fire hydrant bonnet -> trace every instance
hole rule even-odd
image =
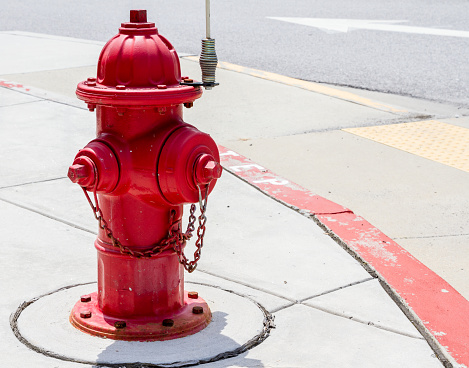
[[[97,72],[97,78],[90,78],[86,81],[79,84],[76,92],[79,99],[83,100],[88,103],[115,106],[125,105],[152,106],[167,105],[169,101],[173,105],[195,101],[203,93],[200,87],[180,85],[181,77],[179,58],[176,51],[168,40],[159,34],[155,24],[146,21],[146,13],[136,13],[143,12],[138,10],[131,14],[131,22],[122,23],[118,34],[108,41],[101,52],[98,63]]]

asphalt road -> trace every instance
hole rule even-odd
[[[290,17],[402,21],[396,26],[424,27],[440,30],[452,30],[469,31],[469,0],[402,0],[384,1],[311,0],[281,1],[265,0],[247,1],[212,0],[212,34],[217,42],[217,52],[221,60],[307,80],[417,97],[469,107],[469,37],[421,34],[363,29],[350,30],[346,32],[326,32],[318,28],[272,19],[267,17]],[[149,19],[156,22],[161,34],[165,35],[180,52],[199,54],[199,40],[205,36],[204,0],[158,1],[98,1],[84,0],[72,2],[44,0],[0,1],[0,31],[13,30],[27,31],[105,41],[115,34],[119,23],[128,19],[128,9],[143,8],[148,10]]]

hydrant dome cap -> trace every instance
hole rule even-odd
[[[155,24],[146,22],[146,16],[140,13],[144,11],[131,11],[131,22],[122,24],[118,34],[111,39],[104,47],[99,57],[97,83],[111,87],[119,86],[134,87],[154,87],[158,85],[178,85],[181,79],[179,59],[176,51],[169,41],[159,34]]]
[[[98,61],[97,76],[96,80],[91,83],[86,81],[79,84],[77,90],[77,96],[89,103],[117,105],[132,105],[140,100],[143,105],[163,105],[193,101],[201,95],[201,89],[180,85],[181,77],[179,58],[176,51],[169,41],[158,33],[154,23],[147,22],[146,10],[131,10],[130,22],[122,24],[118,34],[108,41],[102,50]],[[142,97],[151,100],[148,102],[141,101]],[[108,98],[103,96],[113,96],[114,100]]]

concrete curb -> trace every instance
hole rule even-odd
[[[265,194],[304,215],[311,218],[329,233],[340,245],[363,265],[373,276],[378,278],[388,293],[422,334],[441,360],[445,367],[469,367],[469,302],[445,281],[375,227],[359,216],[355,215],[351,210],[315,194],[281,177],[241,155],[224,147],[219,146],[221,162],[225,170],[255,187]]]

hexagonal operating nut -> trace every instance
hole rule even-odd
[[[203,154],[197,159],[195,167],[195,179],[198,184],[209,184],[213,180],[220,178],[222,173],[222,166],[216,161],[212,155],[208,154]]]
[[[80,186],[87,187],[94,185],[95,179],[95,165],[93,161],[87,157],[80,157],[75,159],[74,163],[70,166],[68,172],[68,176],[72,182],[79,184]]]
[[[86,166],[84,165],[79,164],[75,164],[71,166],[70,165],[68,172],[68,176],[71,181],[75,183],[79,182],[81,178],[86,178],[88,175],[88,170]]]
[[[203,174],[204,178],[209,179],[209,181],[220,178],[222,173],[222,167],[219,162],[214,161],[211,161],[207,162],[203,169]]]

